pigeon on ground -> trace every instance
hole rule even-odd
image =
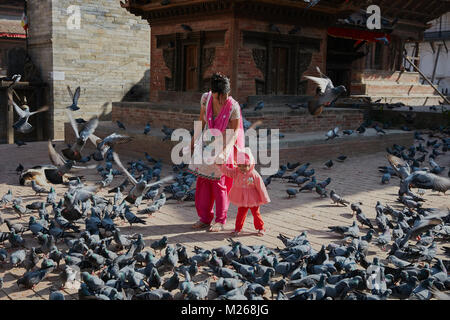
[[[330,197],[334,204],[340,204],[346,206],[351,203],[344,199],[340,196],[333,190],[331,190],[330,193]]]

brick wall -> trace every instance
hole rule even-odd
[[[326,109],[320,117],[314,117],[308,114],[304,110],[294,111],[287,111],[286,108],[281,107],[279,108],[273,108],[269,111],[262,113],[249,112],[244,112],[244,116],[248,121],[253,122],[259,119],[263,121],[262,127],[267,128],[280,129],[280,132],[296,132],[327,131],[339,125],[340,130],[355,129],[363,122],[363,112],[358,110],[334,109]],[[163,124],[173,128],[185,128],[189,130],[193,129],[193,122],[199,118],[199,109],[196,107],[185,108],[171,105],[159,105],[143,103],[113,103],[112,116],[113,121],[119,120],[125,122],[126,124],[144,126],[148,122],[154,127],[160,128]]]
[[[67,90],[68,84],[74,91],[77,86],[81,86],[81,96],[79,102],[80,110],[76,112],[76,117],[88,118],[95,114],[100,114],[103,106],[107,106],[107,112],[111,113],[111,101],[120,101],[135,84],[140,83],[145,90],[149,88],[150,34],[150,28],[147,22],[129,13],[120,6],[120,1],[104,0],[81,0],[77,1],[61,0],[42,0],[29,2],[30,28],[30,51],[34,61],[41,68],[44,80],[49,83],[50,104],[53,108],[50,113],[50,123],[55,140],[64,138],[64,128],[63,123],[67,120],[64,111],[65,107],[71,104],[70,97]],[[66,9],[71,5],[80,5],[81,23],[79,30],[68,30],[67,23],[69,16]],[[65,80],[52,80],[49,75],[50,71],[63,72]]]
[[[253,59],[251,47],[244,46],[242,30],[262,32],[268,32],[268,23],[251,19],[243,18],[236,18],[236,24],[234,24],[234,17],[227,15],[219,15],[212,18],[207,17],[203,20],[183,21],[192,28],[194,32],[201,30],[207,31],[220,30],[228,30],[225,35],[224,45],[216,48],[215,58],[213,64],[204,72],[204,78],[208,78],[213,72],[218,71],[222,72],[231,77],[231,82],[238,82],[233,87],[237,90],[231,93],[239,102],[245,102],[248,96],[256,94],[255,82],[255,78],[263,79],[262,72],[257,68]],[[156,35],[162,35],[173,34],[179,32],[184,32],[179,23],[162,24],[152,25],[151,53],[151,80],[150,101],[153,102],[163,101],[162,97],[159,97],[159,91],[165,91],[165,77],[171,77],[170,71],[164,63],[163,54],[163,49],[156,49]],[[317,75],[314,67],[319,66],[322,70],[326,70],[326,28],[320,28],[304,27],[301,32],[302,36],[322,39],[320,52],[313,52],[311,63],[305,74]],[[233,79],[233,51],[231,38],[233,26],[239,30],[237,37],[236,71],[237,75],[237,79]],[[287,34],[294,26],[290,25],[277,24],[283,34]],[[315,90],[315,86],[310,83],[308,85],[307,94],[314,94]]]

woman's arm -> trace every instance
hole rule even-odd
[[[191,141],[191,146],[190,144],[191,152],[193,152],[194,148],[194,144],[203,130],[204,130],[206,123],[204,119],[205,119],[206,107],[206,103],[202,98],[201,105],[201,109],[199,119],[202,123],[202,128],[201,132],[195,132],[195,128],[194,131],[194,135]]]
[[[227,153],[228,155],[228,150],[230,150],[235,144],[237,140],[238,134],[239,124],[240,120],[239,118],[237,119],[230,120],[230,129],[233,130],[233,135],[230,137],[226,136],[225,139],[227,139],[226,144],[225,142],[224,148],[222,153],[222,157],[224,160],[225,163],[226,161],[225,157]]]

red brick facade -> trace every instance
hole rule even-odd
[[[232,84],[232,96],[242,103],[246,101],[248,96],[256,95],[255,78],[264,79],[263,74],[257,67],[252,55],[252,48],[244,45],[243,31],[269,32],[268,23],[247,18],[236,18],[231,15],[217,15],[210,17],[206,17],[202,20],[183,21],[195,31],[203,31],[226,30],[224,44],[215,48],[215,56],[212,65],[204,71],[203,77],[207,78],[217,71],[224,73],[230,77]],[[157,47],[157,36],[184,32],[180,24],[171,23],[169,24],[154,24],[151,28],[151,61],[150,102],[161,102],[165,100],[159,95],[159,91],[165,91],[165,77],[170,77],[171,73],[164,60],[163,49]],[[324,70],[326,69],[326,41],[327,37],[326,28],[304,27],[301,32],[302,36],[321,40],[320,51],[313,53],[310,65],[304,75],[311,74],[316,74],[315,67],[317,66]],[[284,35],[295,26],[284,24],[277,24]],[[314,94],[315,88],[313,84],[308,83],[307,95]]]

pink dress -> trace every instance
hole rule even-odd
[[[251,165],[251,169],[246,173],[242,173],[238,167],[232,168],[222,165],[221,168],[223,174],[233,179],[233,185],[228,195],[229,201],[239,207],[245,207],[249,208],[253,207],[257,207],[270,202],[270,199],[262,178],[254,168],[254,165]]]

